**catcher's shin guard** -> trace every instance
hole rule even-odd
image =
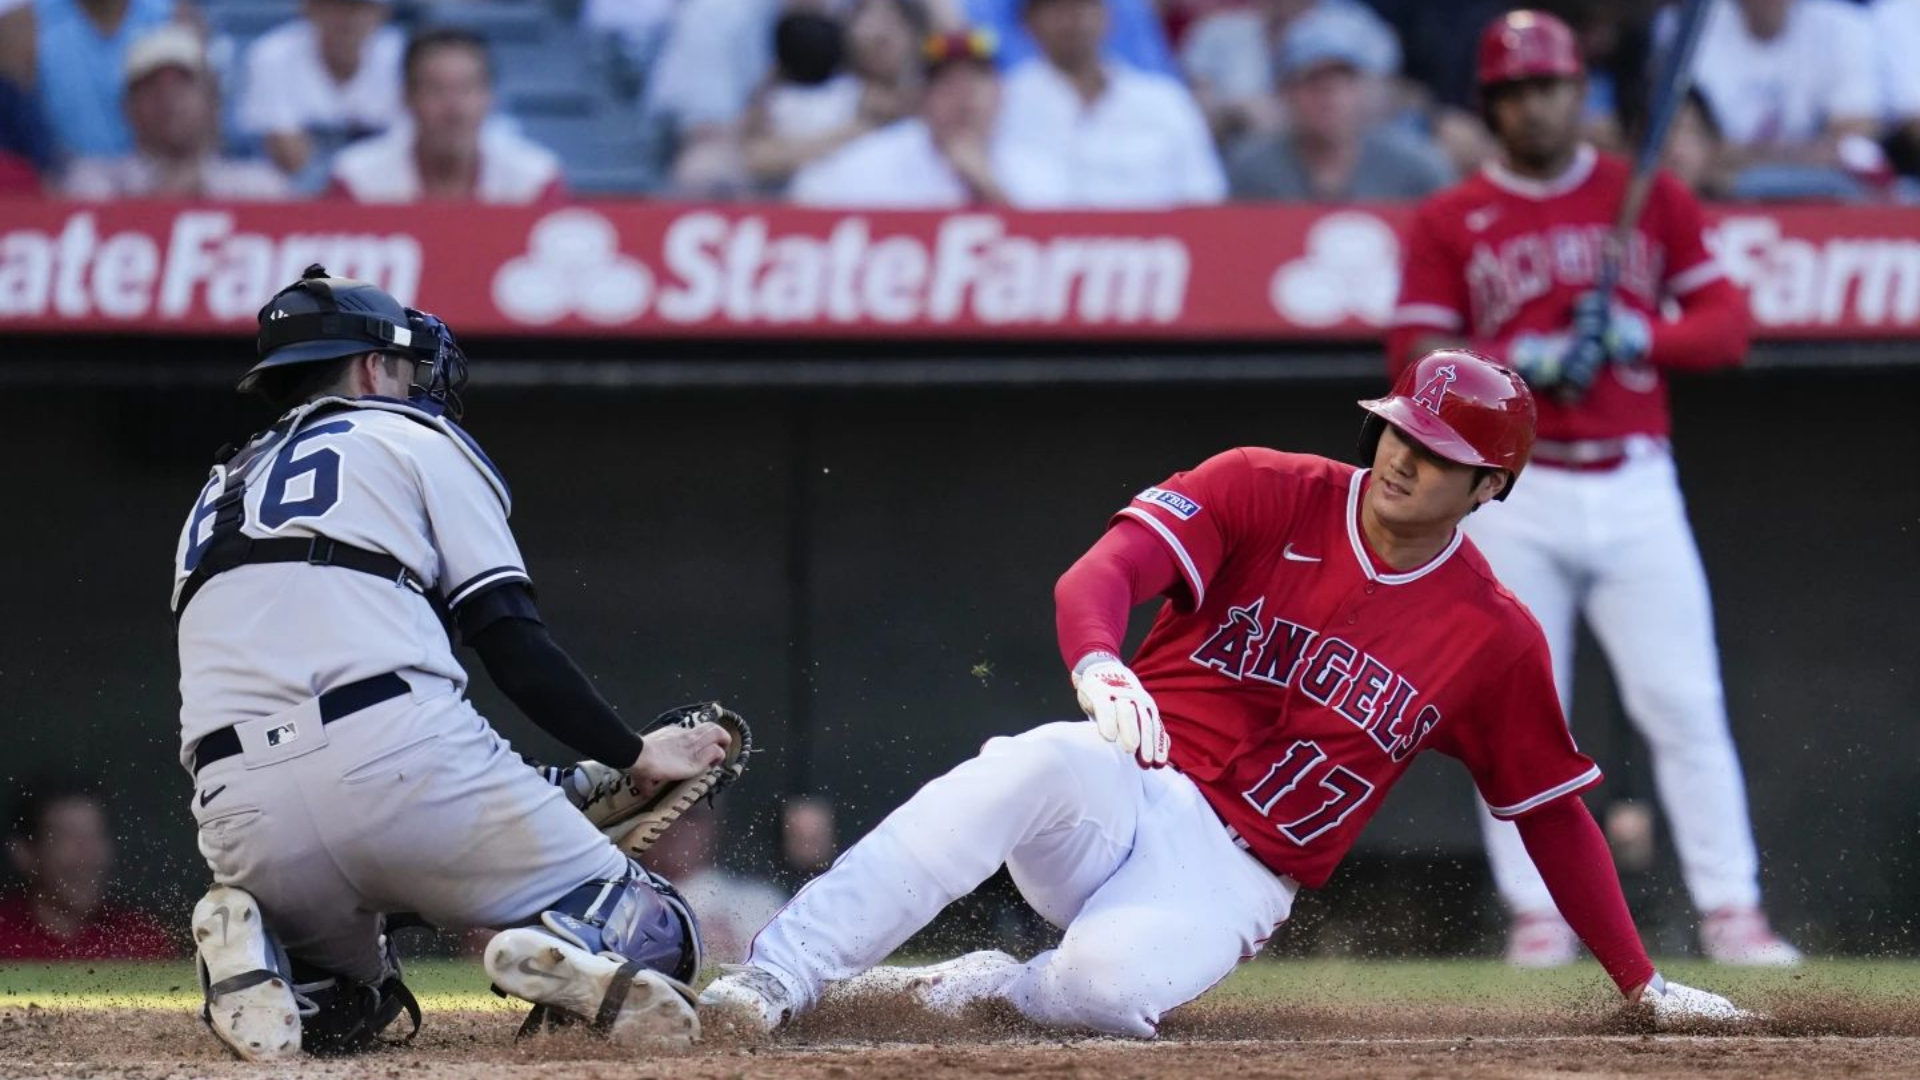
[[[200,1016],[217,1038],[242,1060],[253,1062],[276,1061],[298,1056],[302,1049],[302,1007],[296,996],[286,953],[265,925],[260,906],[250,893],[235,887],[214,885],[195,906],[192,919],[198,977],[206,1001]]]
[[[540,916],[540,925],[512,929],[496,935],[487,947],[486,966],[498,989],[535,1004],[520,1032],[523,1036],[549,1027],[586,1022],[615,1041],[630,1044],[681,1044],[699,1037],[692,992],[686,985],[701,966],[699,932],[691,911],[666,881],[630,862],[629,874],[620,880],[586,882]]]

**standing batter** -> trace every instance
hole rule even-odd
[[[420,1020],[385,932],[387,915],[405,912],[446,928],[506,928],[486,946],[486,968],[498,987],[543,1007],[582,1019],[624,1043],[686,1043],[699,1032],[686,981],[699,966],[698,928],[668,884],[625,857],[556,787],[527,765],[471,706],[440,610],[509,698],[549,733],[644,788],[700,775],[723,759],[730,735],[712,723],[633,734],[547,634],[507,518],[511,501],[504,479],[455,422],[467,363],[444,325],[364,282],[330,277],[317,265],[260,310],[259,362],[239,384],[290,411],[215,469],[184,525],[173,570],[181,678],[181,763],[195,776],[199,847],[217,883],[195,907],[193,926],[211,1030],[240,1057],[254,1061],[365,1049],[405,1010]]]
[[[1260,448],[1231,450],[1138,495],[1056,587],[1059,643],[1091,723],[1057,723],[986,743],[980,755],[927,785],[803,891],[756,937],[747,966],[728,972],[701,995],[702,1006],[730,1007],[767,1030],[815,1004],[830,984],[860,976],[1004,863],[1032,907],[1066,932],[1060,946],[1026,961],[989,951],[926,969],[876,969],[868,982],[903,987],[942,1012],[995,996],[1042,1024],[1151,1037],[1163,1012],[1197,997],[1252,955],[1288,916],[1298,888],[1321,886],[1416,754],[1430,748],[1463,760],[1497,813],[1516,820],[1561,905],[1626,997],[1649,1002],[1660,1018],[1739,1016],[1725,998],[1663,982],[1644,954],[1599,830],[1576,793],[1600,780],[1600,771],[1574,747],[1558,707],[1545,643],[1529,614],[1499,584],[1457,526],[1472,510],[1507,493],[1533,443],[1534,403],[1518,377],[1464,350],[1433,353],[1403,374],[1392,396],[1364,403],[1363,468]],[[1131,607],[1162,596],[1166,601],[1130,668],[1117,656]]]
[[[1563,705],[1571,705],[1575,620],[1584,614],[1611,661],[1628,713],[1652,749],[1655,774],[1709,958],[1733,964],[1792,964],[1800,953],[1773,933],[1759,907],[1758,864],[1739,763],[1728,726],[1705,574],[1687,520],[1667,442],[1671,424],[1663,372],[1737,365],[1749,340],[1746,302],[1705,246],[1700,208],[1676,180],[1662,173],[1624,253],[1617,292],[1605,297],[1595,290],[1602,250],[1630,175],[1627,163],[1596,151],[1580,137],[1586,82],[1573,34],[1563,22],[1541,12],[1516,11],[1497,19],[1481,37],[1479,80],[1487,114],[1504,153],[1483,172],[1422,205],[1409,237],[1403,287],[1388,348],[1396,369],[1430,349],[1464,341],[1517,370],[1539,396],[1540,432],[1528,484],[1514,500],[1473,519],[1468,531],[1500,578],[1530,608],[1545,632]],[[1481,813],[1496,885],[1514,915],[1507,956],[1522,967],[1571,963],[1578,943],[1513,827]]]

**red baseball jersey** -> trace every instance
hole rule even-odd
[[[1461,532],[1427,565],[1399,573],[1378,562],[1363,538],[1358,515],[1368,472],[1319,457],[1248,448],[1231,450],[1140,494],[1114,518],[1149,528],[1171,550],[1187,590],[1164,606],[1130,665],[1163,711],[1174,766],[1194,780],[1239,841],[1268,866],[1308,887],[1321,887],[1417,752],[1432,748],[1464,761],[1496,816],[1514,817],[1598,782],[1601,771],[1575,747],[1561,713],[1545,640],[1531,614],[1497,580]]]
[[[1631,173],[1626,161],[1583,146],[1565,175],[1549,183],[1522,178],[1496,163],[1458,185],[1432,197],[1419,208],[1408,236],[1400,299],[1392,321],[1396,329],[1416,328],[1465,337],[1470,346],[1502,357],[1515,334],[1567,332],[1575,299],[1595,286],[1603,251]],[[1681,297],[1725,276],[1705,242],[1703,218],[1698,203],[1673,176],[1660,172],[1622,260],[1616,301],[1657,320],[1664,299]],[[1669,433],[1670,419],[1664,376],[1655,366],[1608,366],[1582,399],[1570,405],[1549,394],[1537,397],[1539,438],[1568,441]]]

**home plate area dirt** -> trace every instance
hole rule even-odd
[[[729,1034],[724,1017],[708,1017],[707,1041],[687,1053],[641,1054],[617,1050],[582,1033],[566,1032],[515,1041],[515,1015],[494,1008],[433,1011],[415,1043],[351,1059],[262,1066],[231,1061],[189,1011],[169,1008],[45,1007],[10,1003],[0,1010],[0,1078],[82,1078],[277,1077],[519,1080],[531,1074],[594,1080],[893,1080],[1036,1076],[1056,1080],[1143,1080],[1147,1078],[1381,1080],[1630,1077],[1781,1077],[1920,1078],[1920,1011],[1904,1003],[1831,997],[1772,1007],[1768,1018],[1734,1029],[1655,1035],[1637,1018],[1583,1002],[1530,1009],[1510,1004],[1324,1008],[1239,1002],[1202,1003],[1169,1015],[1156,1041],[1060,1037],[986,1009],[957,1022],[933,1017],[910,1006],[877,1002],[838,1002],[769,1040]]]

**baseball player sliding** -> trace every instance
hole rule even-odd
[[[463,696],[467,681],[441,620],[477,653],[502,691],[538,725],[600,764],[555,774],[582,805],[680,792],[728,756],[729,732],[691,717],[641,736],[631,732],[547,633],[510,527],[507,483],[456,421],[467,362],[444,325],[366,283],[331,277],[317,265],[260,310],[257,363],[239,383],[289,411],[215,469],[185,522],[173,567],[182,699],[181,762],[194,776],[199,845],[217,883],[195,907],[193,925],[210,1029],[243,1060],[365,1050],[404,1012],[420,1017],[384,928],[387,914],[410,913],[442,927],[501,929],[486,949],[486,968],[499,988],[536,1004],[548,1019],[579,1018],[624,1044],[690,1043],[699,1030],[687,981],[699,966],[698,928],[671,887],[616,848],[557,786],[517,756]]]
[[[1759,907],[1758,868],[1738,759],[1728,726],[1706,579],[1688,523],[1668,444],[1670,422],[1663,372],[1737,365],[1748,341],[1747,305],[1704,244],[1700,207],[1671,175],[1658,175],[1641,218],[1618,255],[1618,287],[1603,296],[1596,286],[1610,230],[1630,177],[1627,163],[1596,151],[1580,137],[1586,83],[1574,36],[1565,24],[1545,13],[1516,10],[1491,23],[1480,40],[1479,79],[1485,112],[1504,149],[1498,162],[1421,207],[1408,239],[1404,280],[1388,348],[1396,370],[1430,349],[1464,342],[1516,369],[1537,393],[1541,422],[1529,482],[1516,498],[1471,519],[1467,531],[1496,572],[1542,623],[1563,705],[1571,706],[1575,619],[1584,614],[1612,663],[1628,713],[1652,749],[1655,775],[1710,959],[1732,964],[1792,964],[1800,953],[1773,933]],[[1484,835],[1498,889],[1514,915],[1507,956],[1522,966],[1554,966],[1575,959],[1577,926],[1529,860],[1518,831],[1483,812]]]
[[[1416,754],[1431,748],[1464,761],[1496,814],[1516,822],[1555,899],[1622,993],[1664,1020],[1742,1016],[1726,998],[1662,980],[1642,949],[1600,831],[1577,795],[1601,774],[1574,746],[1561,715],[1545,639],[1458,527],[1471,512],[1510,493],[1534,440],[1534,401],[1519,377],[1468,351],[1437,351],[1403,371],[1391,396],[1363,402],[1362,469],[1315,457],[1254,448],[1231,450],[1140,493],[1056,586],[1058,641],[1090,723],[1057,723],[986,743],[980,755],[928,784],[804,890],[755,938],[747,965],[727,970],[699,999],[745,1025],[768,1031],[815,1005],[830,985],[855,978],[864,989],[896,989],[943,1013],[998,998],[1040,1024],[1150,1037],[1164,1012],[1197,997],[1246,959],[1287,919],[1297,890],[1321,886]],[[1027,960],[985,951],[927,968],[874,968],[949,902],[971,891],[1004,864],[1033,908],[1066,931],[1060,946]],[[1130,608],[1164,599],[1149,635],[1129,665],[1118,656]]]

